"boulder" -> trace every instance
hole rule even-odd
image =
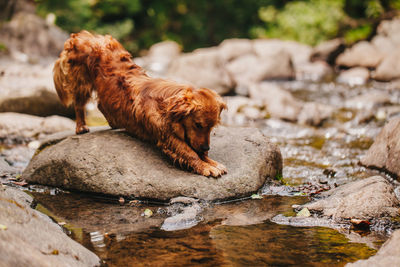
[[[164,75],[170,67],[171,62],[179,56],[181,52],[181,47],[176,42],[172,41],[163,41],[155,44],[150,47],[148,55],[144,59],[146,63],[141,65],[150,71],[160,75]]]
[[[9,112],[5,113],[0,113],[0,140],[23,140],[28,141],[39,138],[42,138],[48,135],[58,132],[75,129],[75,122],[70,119],[58,116],[40,117],[24,114],[14,113]]]
[[[279,50],[272,54],[270,54],[261,58],[253,54],[248,54],[237,58],[226,65],[227,70],[233,78],[237,85],[243,85],[247,86],[253,83],[258,83],[264,80],[285,80],[294,78],[294,70],[291,61],[290,54],[283,50]]]
[[[234,86],[234,82],[224,68],[219,56],[219,51],[217,47],[207,48],[198,49],[191,53],[183,54],[173,61],[167,75],[170,78],[180,82],[187,82],[199,87],[204,87],[212,89],[216,91],[220,94],[227,94]]]
[[[263,108],[262,104],[251,99],[246,97],[240,96],[228,96],[223,98],[228,107],[227,110],[221,113],[221,120],[224,125],[233,125],[242,126],[247,124],[250,120],[254,119],[258,119],[265,118],[267,114]]]
[[[362,85],[367,83],[370,77],[370,73],[368,69],[364,67],[355,67],[341,72],[337,78],[337,81],[341,83],[345,83],[350,85],[351,86],[358,85]]]
[[[0,108],[0,112],[13,112],[24,113],[39,116],[61,115],[62,116],[73,117],[74,113],[73,108],[65,108],[60,101],[54,87],[52,75],[53,62],[45,64],[34,64],[17,62],[8,58],[0,58]]]
[[[314,102],[308,102],[303,105],[303,107],[298,115],[298,123],[306,125],[317,126],[321,126],[323,122],[332,117],[334,109],[333,107],[325,104],[322,104]]]
[[[368,267],[372,266],[377,267],[400,266],[400,230],[396,230],[392,235],[383,245],[379,250],[377,254],[369,258],[370,259],[355,261],[357,262],[347,264],[346,267]]]
[[[252,41],[248,39],[226,39],[218,46],[220,58],[225,64],[237,58],[248,54],[252,54],[254,53]]]
[[[218,127],[211,136],[211,148],[209,156],[227,167],[229,173],[217,179],[206,177],[188,172],[173,166],[159,150],[151,145],[140,141],[119,130],[110,130],[95,132],[88,134],[68,137],[58,142],[51,140],[40,147],[21,177],[29,182],[54,186],[74,190],[120,196],[126,196],[138,198],[154,199],[165,201],[178,196],[185,196],[208,200],[236,198],[254,193],[264,184],[267,178],[271,178],[281,172],[282,162],[280,150],[265,137],[256,128],[234,128]]]
[[[312,48],[309,46],[292,41],[286,41],[275,39],[258,39],[253,41],[254,50],[257,55],[262,58],[268,59],[271,55],[276,54],[280,51],[284,51],[290,55],[292,61],[295,69],[299,66],[310,62],[310,56],[312,52]]]
[[[344,53],[340,54],[336,60],[336,64],[340,66],[349,67],[358,67],[375,68],[379,65],[383,58],[382,54],[375,46],[370,43],[366,41],[363,41],[356,44],[352,47],[348,49],[346,49]]]
[[[389,56],[393,53],[398,49],[398,44],[395,44],[392,39],[388,38],[390,37],[380,35],[376,35],[371,41],[371,44],[375,46],[384,56],[385,57]]]
[[[33,201],[31,197],[19,190],[8,187],[0,187],[0,220],[2,227],[0,230],[0,257],[2,266],[100,266],[100,259],[93,253],[68,237],[63,231],[61,227],[54,223],[51,219],[30,207]]]
[[[344,40],[340,38],[335,39],[323,42],[317,46],[313,48],[312,52],[310,56],[310,59],[312,62],[317,61],[324,61],[333,66],[338,55],[342,53],[345,49]]]
[[[19,12],[8,22],[2,25],[0,29],[0,39],[5,46],[13,52],[15,51],[27,55],[27,60],[39,60],[43,57],[57,57],[64,47],[64,43],[69,35],[57,27],[47,22],[33,13]]]
[[[395,18],[397,19],[383,21],[378,25],[377,30],[378,35],[387,37],[391,39],[393,43],[397,44],[395,45],[400,45],[400,18]]]
[[[400,53],[398,50],[400,47],[397,47],[396,51],[394,51],[389,55],[385,56],[382,61],[376,69],[372,76],[375,80],[384,81],[389,81],[400,78]]]
[[[305,63],[297,66],[295,71],[296,73],[296,79],[299,80],[303,80],[320,81],[324,79],[329,78],[333,72],[331,67],[326,62],[322,61],[313,61],[315,62]]]
[[[371,146],[368,150],[365,156],[361,158],[361,164],[368,167],[377,169],[385,171],[391,174],[396,177],[400,177],[400,164],[399,160],[400,156],[400,118],[398,117],[390,120],[384,127],[375,139],[374,143]]]
[[[298,116],[300,112],[303,107],[303,103],[292,96],[291,93],[282,89],[277,85],[273,83],[268,82],[264,82],[259,84],[253,84],[249,89],[250,94],[250,98],[256,101],[262,101],[268,112],[272,118],[277,118],[286,120],[291,121],[297,121]]]
[[[384,216],[389,216],[394,217],[399,215],[399,211],[400,203],[395,194],[393,185],[389,183],[386,179],[380,176],[373,176],[368,178],[352,182],[341,186],[321,194],[322,199],[301,206],[301,208],[306,208],[312,212],[320,214],[325,217],[331,218],[335,221],[339,222],[345,219],[353,219],[368,220],[377,219]]]

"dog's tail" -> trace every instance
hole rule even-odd
[[[83,31],[77,34],[71,34],[71,38],[66,41],[64,45],[64,49],[61,53],[59,58],[56,62],[53,69],[53,77],[56,90],[61,101],[64,106],[68,106],[77,101],[81,101],[85,102],[90,97],[92,92],[94,89],[92,81],[93,74],[92,74],[99,60],[101,49],[96,49],[100,45],[96,37],[86,31]]]

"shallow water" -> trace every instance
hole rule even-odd
[[[38,202],[37,209],[47,214],[63,225],[69,235],[74,239],[96,253],[109,266],[189,266],[193,265],[212,266],[284,266],[301,264],[303,266],[342,266],[346,263],[370,257],[387,237],[379,235],[362,236],[353,232],[343,232],[323,227],[297,227],[275,224],[268,220],[277,214],[293,215],[291,205],[306,203],[307,197],[266,196],[261,200],[249,200],[206,207],[201,214],[202,220],[199,224],[189,229],[174,231],[160,231],[160,226],[166,217],[165,206],[140,204],[139,206],[118,205],[116,200],[88,197],[72,193],[49,194],[45,193],[32,193]],[[155,214],[149,218],[141,216],[145,209],[151,209]]]
[[[167,206],[162,205],[137,203],[133,206],[126,204],[120,205],[117,199],[90,196],[31,186],[31,192],[38,203],[37,209],[49,215],[56,221],[61,224],[71,237],[96,253],[109,266],[265,266],[286,266],[290,265],[313,266],[341,266],[373,255],[380,246],[387,238],[384,234],[317,227],[297,227],[276,224],[270,221],[275,215],[282,214],[289,216],[294,216],[292,205],[310,201],[313,194],[351,181],[368,177],[379,172],[368,170],[359,165],[359,161],[371,144],[383,125],[389,118],[400,114],[400,90],[384,84],[375,83],[360,87],[354,87],[330,83],[286,82],[279,84],[292,92],[294,96],[305,101],[313,101],[333,106],[335,110],[333,118],[326,121],[318,128],[272,119],[250,122],[245,124],[255,125],[267,136],[280,147],[284,161],[282,180],[283,186],[265,186],[261,192],[265,196],[260,200],[247,200],[217,205],[204,203],[198,220],[198,224],[189,229],[173,231],[163,231],[160,227],[169,215]],[[390,103],[350,105],[348,100],[358,95],[373,92],[380,92],[390,97]],[[153,216],[148,218],[142,215],[145,209],[153,210]]]

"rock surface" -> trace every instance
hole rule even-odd
[[[383,55],[375,46],[368,42],[364,41],[355,44],[352,48],[346,49],[344,53],[340,54],[336,60],[336,64],[340,66],[351,67],[357,67],[376,68],[383,59]]]
[[[18,62],[7,58],[0,58],[0,112],[13,112],[24,113],[39,116],[45,116],[58,115],[70,117],[74,116],[73,108],[65,108],[61,103],[56,93],[53,82],[52,71],[54,59],[43,65]]]
[[[216,48],[201,48],[203,49],[198,49],[191,53],[184,54],[172,61],[171,66],[167,74],[167,76],[174,80],[190,83],[198,87],[204,87],[212,89],[216,91],[220,94],[226,94],[235,86],[227,71],[223,68],[223,64],[219,57],[219,50]]]
[[[264,183],[268,177],[272,177],[281,172],[282,164],[281,154],[278,148],[267,140],[258,130],[251,128],[232,128],[218,127],[212,135],[210,157],[226,166],[229,173],[217,179],[197,175],[177,168],[171,165],[158,149],[146,143],[141,142],[121,131],[103,131],[77,136],[71,136],[54,145],[47,146],[44,144],[24,172],[21,178],[30,182],[50,185],[75,190],[113,195],[155,199],[166,201],[174,197],[181,196],[193,197],[208,200],[232,198],[250,194],[258,190]]]
[[[52,116],[44,118],[25,114],[7,112],[5,113],[0,113],[0,140],[6,141],[9,140],[13,140],[19,142],[24,141],[28,141],[39,138],[58,132],[75,129],[75,122],[70,119],[58,116]]]
[[[383,170],[395,176],[396,177],[400,177],[400,141],[400,118],[398,117],[392,119],[386,124],[382,130],[378,135],[366,154],[361,160],[361,164],[368,167]]]
[[[34,14],[24,12],[20,12],[14,16],[11,20],[0,27],[0,39],[7,48],[21,52],[27,55],[27,60],[30,59],[38,60],[42,57],[57,56],[63,48],[65,40],[68,38],[68,34],[57,27],[48,23],[44,20]]]
[[[400,230],[396,230],[392,235],[383,245],[380,249],[377,254],[373,256],[366,260],[360,260],[356,262],[347,264],[346,267],[368,267],[372,266],[377,267],[400,266]]]
[[[62,231],[61,227],[52,222],[47,216],[35,210],[31,209],[32,198],[21,191],[8,187],[0,187],[0,223],[7,228],[0,229],[0,250],[1,266],[100,266],[100,259],[93,253],[71,239]]]
[[[394,187],[384,178],[380,176],[373,176],[365,179],[352,182],[321,194],[325,198],[303,205],[302,208],[306,208],[313,212],[322,213],[323,216],[331,218],[335,221],[352,218],[364,220],[370,220],[375,218],[379,218],[383,216],[399,216],[399,211],[400,203],[394,192]]]

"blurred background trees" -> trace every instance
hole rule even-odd
[[[202,0],[68,0],[61,1],[54,0],[35,0],[38,14],[44,17],[54,13],[56,24],[65,30],[71,32],[76,32],[85,29],[102,34],[109,33],[121,41],[129,51],[135,54],[157,42],[165,40],[175,40],[183,46],[184,51],[190,51],[199,47],[213,46],[228,38],[260,38],[264,37],[294,40],[313,45],[317,44],[322,41],[343,36],[348,43],[367,38],[374,33],[377,24],[382,19],[395,16],[400,8],[400,0],[299,0],[295,1],[287,0],[220,0],[216,1]]]

